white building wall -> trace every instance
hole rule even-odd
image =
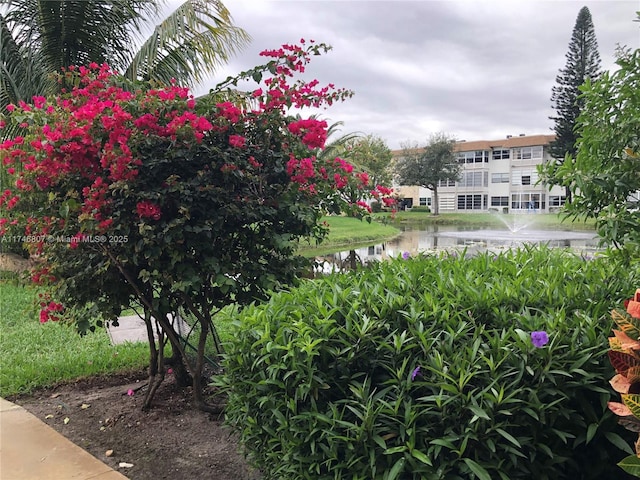
[[[520,137],[501,142],[507,145],[511,143],[519,146],[500,146],[501,141],[483,141],[457,144],[457,154],[462,162],[461,177],[455,185],[439,186],[438,193],[441,212],[483,212],[492,211],[515,213],[545,213],[557,211],[564,202],[565,196],[564,187],[555,186],[550,190],[544,184],[535,185],[538,181],[537,165],[553,159],[549,156],[547,147],[549,136],[539,136],[531,137],[532,143],[527,144],[528,138]],[[412,196],[417,193],[418,197],[413,199],[413,206],[431,206],[432,192],[425,188],[419,187],[418,192],[412,191]],[[545,144],[534,143],[539,139],[545,139]],[[471,149],[463,150],[468,145]]]

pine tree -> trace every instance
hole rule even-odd
[[[600,59],[593,21],[589,10],[585,5],[578,14],[566,56],[567,61],[565,66],[556,78],[557,85],[553,87],[551,101],[558,115],[549,118],[555,121],[554,129],[556,138],[550,145],[550,153],[561,165],[567,154],[575,158],[578,134],[575,129],[578,117],[582,109],[583,101],[579,98],[580,92],[579,87],[588,79],[595,80],[600,74]],[[550,184],[560,184],[559,180],[551,178]],[[567,202],[570,202],[570,192],[567,186]]]

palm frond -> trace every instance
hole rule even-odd
[[[22,97],[21,92],[20,79],[23,75],[25,71],[25,65],[20,50],[13,37],[4,17],[0,13],[0,70],[2,74],[0,77],[0,112],[4,112],[6,106],[11,103],[16,103]]]
[[[5,17],[0,14],[0,112],[3,112],[8,104],[17,104],[20,100],[30,101],[34,95],[47,95],[55,90],[55,82],[47,75],[47,71],[41,57],[38,52],[21,46],[17,43],[13,32]]]
[[[134,32],[139,29],[149,15],[157,11],[157,0],[8,0],[7,21],[17,35],[15,39],[18,45],[39,51],[50,72],[55,72],[70,65],[84,65],[92,61],[97,62],[124,63],[127,57],[126,53],[133,43]]]
[[[332,140],[326,144],[324,149],[316,156],[320,159],[331,159],[343,155],[348,144],[354,140],[359,138],[363,135],[357,131],[352,133],[344,134]],[[337,133],[344,122],[339,121],[330,125],[327,131],[327,138],[329,139]]]
[[[217,67],[226,62],[249,42],[249,36],[245,31],[233,25],[230,13],[222,3],[216,0],[188,0],[177,8],[173,13],[159,24],[131,60],[124,73],[127,78],[168,82],[173,79],[183,84],[193,85],[201,82]]]

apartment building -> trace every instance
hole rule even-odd
[[[457,159],[462,166],[460,180],[456,182],[442,182],[438,189],[439,209],[441,213],[450,212],[484,212],[492,210],[513,213],[546,213],[555,211],[565,203],[565,192],[563,187],[538,185],[537,165],[553,160],[548,151],[548,145],[554,139],[554,135],[521,135],[515,136],[509,135],[500,140],[459,141],[455,147]],[[395,186],[394,188],[404,200],[406,206],[431,206],[432,198],[432,191],[423,187],[409,186]],[[394,151],[394,156],[400,157],[403,151]]]

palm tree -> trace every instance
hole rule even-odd
[[[316,157],[320,160],[331,160],[336,157],[343,156],[347,153],[347,145],[352,141],[361,137],[363,135],[358,132],[345,134],[333,139],[325,145],[324,149],[316,151]],[[327,139],[329,140],[339,132],[344,123],[341,120],[330,125],[327,130]],[[318,118],[318,115],[311,115],[311,118]]]
[[[0,18],[0,112],[8,103],[16,103],[20,100],[29,101],[33,95],[54,94],[59,87],[49,74],[71,65],[85,65],[91,62],[106,63],[132,80],[155,80],[165,84],[174,78],[178,84],[192,86],[201,82],[215,69],[248,43],[249,37],[245,31],[233,25],[230,13],[219,0],[187,0],[157,25],[145,41],[143,32],[148,31],[148,19],[157,20],[161,12],[161,0],[8,0],[4,12]]]

